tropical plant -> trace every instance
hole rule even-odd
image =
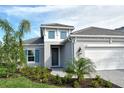
[[[65,85],[66,84],[72,83],[73,79],[72,81],[72,74],[66,74],[62,79],[62,81]]]
[[[99,75],[95,75],[97,76],[93,79],[95,80],[92,80],[91,85],[91,87],[97,88],[100,87],[104,87],[111,88],[112,87],[112,83],[110,81],[106,81],[102,79]]]
[[[73,84],[74,89],[75,88],[79,88],[80,86],[79,82],[78,81],[74,81]]]
[[[22,43],[22,37],[23,37],[25,32],[29,32],[27,31],[30,30],[30,23],[26,20],[22,20],[22,22],[20,23],[18,31],[15,31],[15,30],[7,20],[1,19],[0,20],[0,28],[4,31],[5,35],[3,37],[3,42],[0,46],[0,64],[4,64],[4,67],[6,63],[6,66],[11,66],[6,68],[10,68],[10,67],[14,69],[11,69],[13,73],[16,71],[14,71],[17,66],[16,66],[18,62],[19,61],[23,63],[26,62],[25,59],[23,48]],[[18,64],[21,65],[23,64]]]
[[[84,75],[89,74],[90,74],[90,73],[95,71],[94,67],[95,67],[91,61],[90,59],[83,58],[79,58],[81,59],[75,60],[74,59],[73,63],[70,63],[67,67],[65,71],[68,73],[75,75],[76,75],[79,82],[84,79]]]
[[[30,32],[30,22],[27,20],[22,20],[22,21],[19,25],[19,27],[17,31],[15,31],[15,30],[7,20],[4,20],[0,19],[0,29],[1,27],[3,31],[4,29],[5,34],[3,38],[3,43],[0,47],[0,53],[1,51],[0,57],[0,61],[6,63],[17,63],[18,61],[19,65],[24,65],[22,64],[27,62],[26,61],[25,57],[22,43],[22,39],[24,35],[24,33],[28,32],[29,30]]]
[[[22,40],[23,42],[22,38],[24,37],[25,33],[30,32],[30,22],[29,21],[24,19],[24,21],[23,19],[19,25],[18,32],[17,30],[15,34],[17,35],[15,35],[17,39],[19,42],[19,64],[22,66],[26,64],[26,60],[24,52],[23,45],[21,44],[23,44]]]
[[[53,76],[55,75],[51,75],[50,80],[53,84],[60,85],[62,85],[63,84],[62,79],[59,75]]]
[[[5,34],[3,38],[3,44],[1,44],[0,49],[0,53],[1,51],[0,56],[0,64],[4,64],[4,67],[6,63],[6,66],[10,66],[14,64],[16,64],[18,57],[18,52],[17,54],[18,50],[18,42],[17,42],[15,37],[14,34],[14,30],[11,25],[7,20],[4,20],[0,19],[0,27],[3,31],[4,29]],[[14,71],[15,68],[11,69]],[[10,67],[5,67],[8,68]]]

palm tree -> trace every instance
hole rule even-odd
[[[29,21],[24,19],[25,20],[22,20],[20,24],[17,32],[16,31],[16,36],[19,42],[19,59],[20,59],[19,63],[20,65],[24,65],[26,62],[25,55],[24,54],[23,45],[21,44],[23,44],[22,40],[23,42],[22,38],[24,37],[25,33],[30,32],[30,22]]]
[[[24,36],[24,34],[30,31],[30,22],[27,20],[22,20],[21,23],[20,23],[17,31],[16,32],[7,20],[0,19],[0,29],[1,27],[3,31],[4,29],[5,34],[4,39],[4,46],[5,44],[7,48],[10,48],[12,46],[9,44],[13,44],[11,45],[15,46],[12,42],[11,40],[13,39],[13,41],[14,39],[16,44],[17,42],[15,41],[18,41],[19,43],[19,45],[15,47],[18,48],[19,48],[18,51],[19,58],[21,63],[25,63],[22,61],[25,61],[25,58],[23,49],[23,45],[21,44],[23,44],[22,39]],[[10,50],[5,52],[7,52],[7,56],[10,52]]]
[[[95,69],[95,67],[91,61],[90,59],[85,58],[81,58],[77,60],[72,61],[74,62],[70,64],[69,64],[67,68],[66,67],[66,72],[73,75],[76,75],[79,82],[84,79],[84,75],[89,74],[90,74],[90,73],[95,71],[94,67]]]
[[[20,24],[17,32],[16,33],[17,37],[19,41],[19,46],[22,47],[22,38],[24,37],[25,33],[30,32],[30,22],[29,21],[24,19],[25,20],[22,20]]]
[[[4,20],[0,19],[0,27],[3,31],[4,29],[5,35],[5,37],[6,41],[4,42],[8,43],[10,42],[6,39],[10,37],[8,36],[14,32],[14,30],[10,24],[7,20]]]

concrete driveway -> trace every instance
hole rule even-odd
[[[108,80],[109,80],[113,83],[121,87],[124,87],[124,69],[122,70],[107,70],[101,71],[97,71],[98,75],[100,75],[103,79]]]

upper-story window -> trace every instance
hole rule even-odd
[[[51,39],[55,39],[55,31],[49,31],[48,34],[48,38]]]
[[[65,39],[67,36],[67,32],[65,31],[61,31],[60,34],[61,39]]]

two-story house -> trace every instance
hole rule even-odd
[[[77,52],[80,48],[81,56],[84,57],[90,58],[95,65],[97,70],[120,69],[124,69],[124,32],[107,29],[95,27],[91,27],[83,29],[76,31],[72,31],[74,30],[74,26],[67,25],[55,23],[52,24],[43,24],[40,26],[41,36],[41,37],[34,38],[26,40],[25,40],[23,45],[24,45],[25,52],[27,59],[27,64],[30,65],[40,65],[45,67],[52,68],[65,67],[68,62],[73,62],[73,59],[77,57]]]

